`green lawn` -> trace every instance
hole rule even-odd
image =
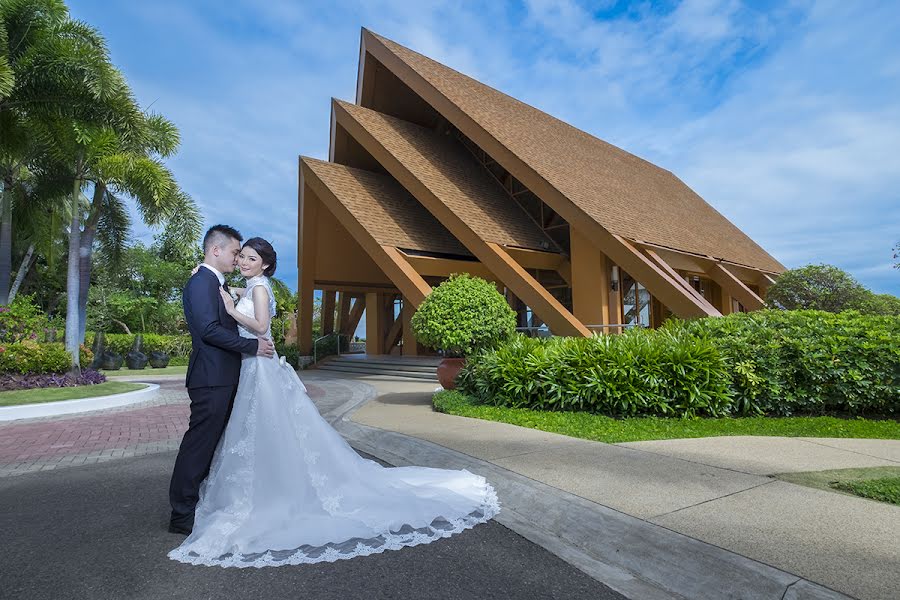
[[[842,419],[831,417],[800,417],[780,418],[770,417],[703,419],[669,419],[653,417],[641,417],[617,419],[583,412],[550,412],[492,406],[478,404],[465,394],[453,391],[444,391],[434,395],[433,406],[436,411],[454,415],[497,421],[590,440],[612,443],[653,440],[727,436],[749,436],[861,438],[900,439],[900,422],[893,420]]]
[[[125,368],[113,371],[101,370],[101,372],[109,378],[128,376],[142,376],[152,377],[162,375],[185,375],[187,371],[187,366],[170,366],[163,368],[152,368],[148,367],[141,370],[133,370]]]
[[[123,382],[106,382],[100,384],[58,388],[43,388],[23,390],[17,390],[0,392],[0,406],[8,406],[79,399],[117,394],[144,388],[142,384]]]
[[[893,504],[900,505],[900,467],[872,467],[796,473],[779,474],[775,477],[784,481],[830,491],[839,491]]]
[[[888,477],[864,481],[848,482],[837,482],[833,487],[841,490],[848,491],[856,495],[883,502],[900,505],[900,477]]]

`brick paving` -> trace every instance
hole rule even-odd
[[[134,456],[177,450],[189,419],[189,399],[181,377],[147,380],[161,385],[157,397],[144,403],[81,414],[16,421],[0,424],[0,478],[37,471],[50,470],[101,462]],[[319,386],[309,385],[308,390],[312,398],[320,397],[325,393]]]

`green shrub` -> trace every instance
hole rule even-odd
[[[0,306],[0,343],[9,344],[20,342],[27,339],[36,340],[42,336],[47,325],[47,319],[39,307],[33,302],[31,297],[20,295],[9,306]]]
[[[168,353],[171,359],[189,357],[191,349],[191,339],[189,335],[165,335],[149,333],[142,333],[143,341],[142,352],[149,355],[152,351],[160,351]],[[105,350],[115,352],[124,356],[131,350],[137,334],[105,334],[106,343]],[[85,344],[93,345],[94,333],[86,333]]]
[[[484,351],[470,359],[457,381],[459,389],[486,403],[539,410],[582,410],[620,416],[651,415],[689,417],[698,415],[721,416],[731,412],[727,364],[712,343],[682,331],[663,331],[633,330],[621,335],[604,335],[587,338],[532,338],[516,336],[493,350]]]
[[[468,356],[483,348],[489,348],[513,336],[516,324],[516,315],[494,285],[482,279],[464,273],[453,275],[434,289],[418,308],[411,320],[412,329],[418,341],[427,347],[443,350],[447,355]]]
[[[295,345],[286,345],[281,343],[276,345],[276,351],[279,356],[284,356],[286,361],[296,369],[299,365],[299,348]]]
[[[38,343],[30,340],[26,340],[18,343],[0,345],[0,373],[32,374],[61,373],[68,371],[72,362],[63,343]],[[80,359],[82,367],[89,365],[92,359],[91,351],[82,345]]]
[[[771,414],[878,413],[887,414],[900,412],[900,318],[888,316],[865,316],[855,312],[791,311],[767,310],[684,322],[672,321],[664,327],[670,330],[682,330],[707,340],[719,350],[730,366],[731,393],[734,398],[736,411],[742,414],[761,413]]]

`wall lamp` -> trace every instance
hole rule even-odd
[[[619,287],[619,270],[618,266],[614,265],[611,269],[610,287],[611,291],[618,291]]]

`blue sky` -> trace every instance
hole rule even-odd
[[[149,2],[70,0],[71,14],[99,28],[108,39],[114,61],[124,71],[142,104],[169,117],[179,126],[183,140],[181,151],[170,163],[184,189],[199,203],[207,225],[222,221],[237,226],[245,236],[260,235],[272,241],[279,253],[279,277],[296,287],[297,155],[327,158],[330,97],[354,100],[361,25],[372,29],[674,172],[698,193],[789,268],[817,262],[839,265],[876,292],[900,294],[900,271],[892,269],[891,248],[900,238],[900,35],[900,4],[892,2],[750,2],[707,0],[676,2],[588,2],[536,0],[521,2],[406,1],[156,0]],[[136,224],[135,235],[149,242],[153,233]]]

